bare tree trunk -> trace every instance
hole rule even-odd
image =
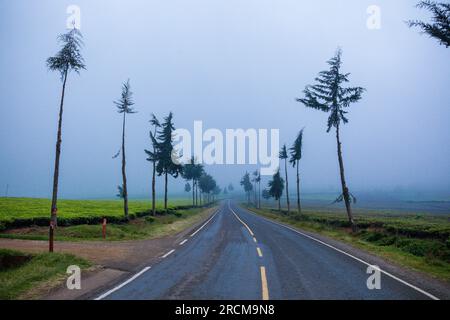
[[[61,151],[62,135],[62,123],[63,109],[65,90],[68,73],[66,69],[64,76],[60,105],[58,125],[56,146],[55,159],[54,169],[53,184],[52,201],[51,206],[51,214],[49,230],[49,252],[53,252],[54,242],[54,229],[57,225],[57,201],[58,189],[59,169],[60,155]]]
[[[281,212],[281,196],[278,200],[278,211]]]
[[[198,190],[197,181],[195,181],[195,203],[197,207],[199,205],[198,200]]]
[[[340,171],[341,182],[342,188],[342,192],[347,212],[348,216],[348,219],[353,231],[356,231],[356,225],[355,225],[352,213],[351,206],[350,196],[348,188],[346,184],[344,170],[344,166],[342,156],[342,152],[339,131],[339,125],[338,127],[337,125],[336,130],[337,149]]]
[[[300,215],[302,210],[301,210],[300,193],[300,185],[299,168],[299,162],[297,159],[296,163],[297,177],[297,182],[296,180],[297,186],[297,202],[298,212]]]
[[[152,182],[152,215],[155,216],[156,214],[156,163],[157,162],[153,161],[153,165]]]
[[[258,185],[258,209],[261,209],[261,191],[260,189],[261,183],[259,180]]]
[[[192,179],[192,195],[193,207],[195,207],[195,181],[196,180]]]
[[[255,180],[254,187],[254,199],[255,207],[257,208],[258,205],[257,200],[257,183]]]
[[[168,202],[168,174],[169,173],[165,172],[165,187],[164,204],[164,208],[167,212],[168,206],[167,207]]]
[[[129,217],[128,212],[128,195],[127,188],[126,169],[125,171],[126,165],[125,142],[125,128],[126,116],[126,112],[124,112],[123,115],[123,122],[122,143],[122,167],[123,187],[124,207],[124,214],[126,219],[130,218]]]
[[[153,165],[152,178],[152,215],[155,216],[156,214],[156,161],[155,158],[153,162],[152,160]],[[154,135],[152,136],[156,137],[157,130],[157,126],[155,125],[154,131]],[[153,144],[153,154],[155,154],[155,148]]]
[[[288,214],[290,211],[290,203],[289,194],[288,181],[287,164],[287,159],[285,159],[285,171],[286,187],[286,194],[287,204],[287,208]]]

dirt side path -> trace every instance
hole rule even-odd
[[[82,274],[82,290],[66,290],[64,279],[59,279],[56,284],[46,284],[30,293],[23,298],[68,299],[91,298],[99,292],[142,268],[143,265],[153,264],[165,253],[176,245],[212,215],[218,207],[212,207],[199,214],[201,218],[188,228],[174,235],[159,238],[144,240],[118,241],[94,241],[78,242],[56,241],[54,251],[73,254],[91,261],[96,266]],[[32,240],[0,239],[0,248],[13,249],[31,253],[48,252],[48,241]]]

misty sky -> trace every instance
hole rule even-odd
[[[348,183],[352,190],[392,190],[399,187],[450,192],[450,93],[450,50],[405,25],[404,20],[428,17],[427,13],[415,8],[412,0],[323,0],[319,1],[281,0],[222,0],[98,1],[86,0],[56,1],[0,0],[0,115],[0,196],[9,183],[9,195],[50,197],[51,193],[57,122],[61,85],[58,74],[47,71],[45,60],[59,49],[55,36],[66,31],[67,5],[76,4],[81,8],[81,29],[86,44],[83,52],[88,70],[69,76],[65,104],[60,184],[60,197],[113,197],[121,181],[120,160],[111,158],[120,147],[121,119],[112,102],[120,97],[121,83],[130,78],[138,113],[129,117],[127,131],[128,179],[130,196],[144,196],[150,193],[151,169],[143,150],[150,147],[148,121],[152,112],[161,118],[173,110],[176,127],[192,129],[194,120],[202,120],[205,128],[280,128],[281,143],[292,144],[299,129],[305,127],[303,159],[301,163],[302,185],[305,191],[339,190],[338,166],[334,133],[326,133],[327,114],[306,108],[294,100],[320,71],[327,68],[326,62],[340,45],[343,50],[343,71],[351,73],[351,84],[368,89],[360,103],[351,106],[348,123],[342,130],[343,149]],[[232,165],[206,167],[223,186],[231,182],[237,187],[242,173],[257,167]],[[366,25],[368,5],[380,5],[382,12],[380,30],[369,30]],[[181,190],[184,184],[171,181],[171,190]],[[294,184],[294,169],[290,173]]]

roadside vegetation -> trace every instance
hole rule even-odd
[[[200,219],[206,217],[207,211],[205,207],[213,206],[213,202],[206,203],[202,206],[191,207],[189,199],[174,199],[166,211],[162,201],[156,203],[156,214],[153,216],[150,201],[138,200],[129,200],[129,207],[130,211],[127,220],[123,215],[123,203],[119,200],[59,200],[60,209],[58,233],[55,237],[56,240],[69,240],[73,241],[88,240],[102,240],[102,224],[103,218],[107,219],[106,240],[125,240],[149,238],[163,236],[175,230],[181,231],[180,226],[186,227]],[[16,238],[21,239],[48,240],[48,218],[46,212],[50,203],[50,199],[18,198],[0,198],[0,238]]]
[[[148,239],[161,237],[177,233],[201,220],[206,218],[212,211],[202,207],[194,208],[184,207],[184,210],[179,207],[175,209],[169,208],[169,213],[162,209],[162,213],[155,216],[150,215],[151,210],[148,210],[146,215],[137,216],[132,213],[129,216],[129,220],[107,224],[105,241]],[[58,232],[54,239],[61,241],[96,241],[103,240],[102,226],[99,220],[99,223],[87,224],[76,224],[57,227]],[[22,239],[33,240],[48,240],[48,227],[34,225],[32,226],[6,230],[0,233],[0,238]]]
[[[69,265],[77,265],[83,269],[90,267],[90,263],[85,260],[69,254],[54,253],[28,254],[14,250],[0,249],[0,300],[7,300],[24,298],[28,299],[33,298],[33,290],[53,280],[59,280],[63,277],[67,276],[66,272]]]
[[[355,213],[357,232],[353,232],[350,223],[342,213],[316,210],[302,210],[303,214],[282,212],[271,208],[257,209],[251,205],[246,207],[252,211],[266,217],[301,229],[318,233],[350,244],[375,254],[406,267],[423,272],[445,281],[450,281],[450,220],[445,216],[435,216],[427,214],[411,214],[376,211],[365,211],[357,210]]]
[[[108,223],[123,221],[123,202],[119,200],[59,200],[59,211],[58,225],[63,226],[66,224],[82,224],[99,223],[105,216],[108,220]],[[47,199],[33,198],[0,198],[0,231],[7,228],[16,227],[38,225],[43,225],[48,226],[49,221],[47,212],[52,200]],[[151,203],[146,200],[130,200],[129,204],[130,216],[132,218],[147,214],[151,207]],[[181,206],[185,206],[189,204],[189,200],[185,199],[174,199],[171,203],[170,209],[174,209]],[[163,202],[156,202],[156,208],[158,213],[163,212]]]

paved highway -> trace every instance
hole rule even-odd
[[[102,294],[97,299],[291,299],[431,299],[432,295],[393,276],[381,273],[381,289],[369,290],[367,286],[367,269],[368,265],[362,260],[299,232],[257,216],[229,201],[224,201],[213,216],[174,248],[163,255],[159,263],[145,268],[126,281]]]

